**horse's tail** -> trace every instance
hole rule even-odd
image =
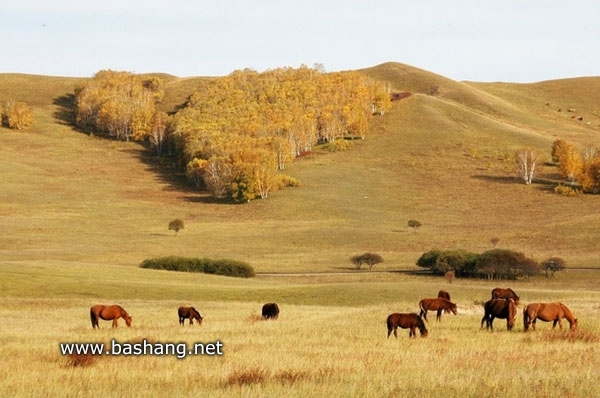
[[[421,334],[422,337],[427,336],[428,332],[426,328],[425,324],[420,316],[418,316],[417,319],[417,325]]]
[[[90,308],[90,318],[92,325],[93,329],[96,325],[96,321],[97,323],[96,317],[94,313],[93,308]]]
[[[528,330],[529,318],[528,312],[528,308],[526,305],[525,308],[523,310],[523,319],[524,331],[526,331]]]

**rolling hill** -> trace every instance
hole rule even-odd
[[[345,152],[327,153],[319,150],[290,164],[286,172],[303,182],[300,187],[272,193],[269,198],[242,205],[215,204],[202,193],[193,190],[158,165],[140,144],[110,141],[82,134],[70,127],[67,109],[78,79],[0,73],[0,102],[10,98],[25,101],[33,108],[34,126],[23,132],[0,128],[0,227],[6,232],[0,242],[0,256],[4,263],[86,263],[135,266],[148,257],[168,255],[239,259],[250,262],[258,272],[324,272],[352,269],[349,257],[367,251],[379,253],[385,260],[380,269],[412,269],[420,254],[433,248],[448,249],[460,248],[480,252],[490,249],[490,238],[499,238],[498,247],[520,251],[540,261],[555,255],[564,258],[570,267],[597,267],[598,196],[585,195],[568,198],[551,193],[560,175],[550,163],[541,168],[536,183],[528,187],[515,178],[513,155],[518,148],[529,147],[540,150],[549,161],[552,142],[559,137],[580,145],[595,144],[600,127],[600,77],[585,77],[527,84],[459,82],[400,63],[388,63],[360,70],[369,76],[389,82],[393,90],[413,93],[410,97],[397,101],[386,116],[372,118],[371,135]],[[164,110],[173,110],[208,78],[161,75],[165,82]],[[173,218],[183,218],[186,228],[176,237],[166,227]],[[424,225],[415,232],[406,226],[409,219],[417,219]]]

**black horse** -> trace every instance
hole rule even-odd
[[[262,316],[265,320],[272,319],[277,319],[280,312],[278,305],[275,303],[268,303],[263,305],[262,310]]]

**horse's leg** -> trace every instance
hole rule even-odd
[[[425,309],[421,309],[420,316],[421,317],[427,321],[428,323],[427,314],[427,310]]]
[[[486,327],[487,325],[487,314],[486,314],[482,317],[481,322],[480,329],[482,329],[485,321],[486,323]]]
[[[118,325],[118,319],[120,318],[115,318],[113,319],[112,328],[116,328]]]
[[[559,317],[557,318],[553,321],[553,329],[555,329],[557,322],[558,324],[560,329],[562,330],[562,319]]]
[[[415,325],[411,325],[410,328],[409,337],[416,337],[416,332],[415,328],[416,329]]]
[[[436,319],[438,322],[441,321],[441,317],[443,310],[444,309],[440,308],[437,310]]]

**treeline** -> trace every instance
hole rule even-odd
[[[552,275],[557,271],[564,269],[565,263],[561,258],[553,257],[545,260],[541,263],[527,257],[522,253],[504,249],[493,249],[480,254],[462,250],[432,250],[423,254],[417,261],[416,266],[430,269],[435,275],[443,275],[450,271],[454,271],[456,277],[462,277],[492,279],[507,279],[512,280],[522,277],[530,277],[545,271],[547,277]]]
[[[236,71],[226,77],[214,79],[201,90],[191,95],[183,108],[172,115],[156,111],[156,105],[164,95],[162,80],[155,78],[144,80],[141,76],[126,72],[102,71],[76,90],[76,125],[81,129],[125,140],[148,140],[155,149],[158,156],[162,155],[165,148],[175,157],[191,181],[217,198],[231,198],[241,203],[257,197],[266,198],[270,191],[286,186],[299,184],[295,180],[280,174],[289,161],[312,150],[317,143],[332,143],[341,138],[365,138],[369,129],[368,119],[375,114],[383,115],[391,106],[389,86],[372,80],[357,72],[326,73],[317,68],[300,67],[296,69],[282,68],[260,73],[252,70]]]

